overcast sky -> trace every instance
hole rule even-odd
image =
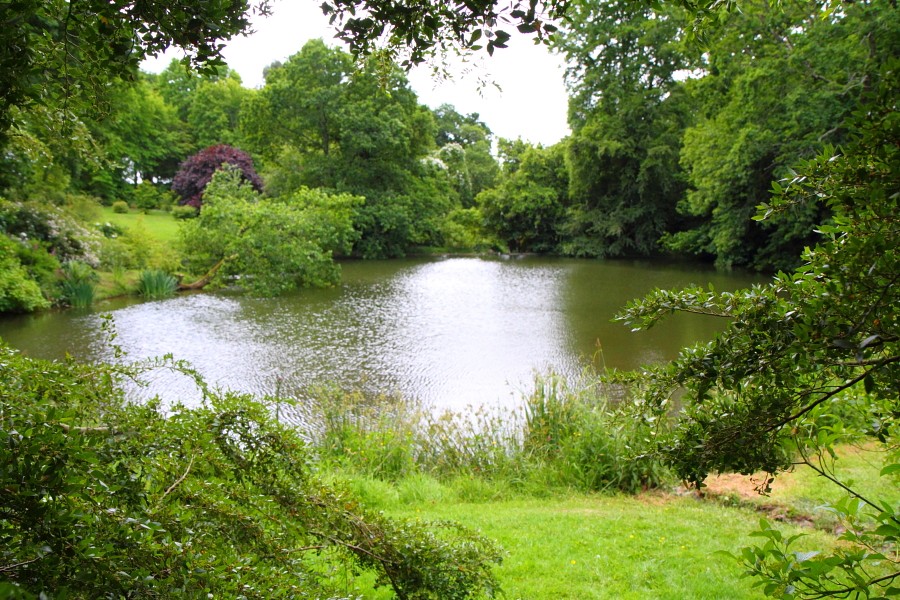
[[[428,67],[415,68],[409,75],[410,82],[422,103],[434,108],[443,103],[453,104],[458,112],[465,114],[476,112],[498,137],[519,138],[549,146],[570,133],[566,121],[567,98],[563,80],[563,61],[542,46],[536,46],[525,36],[514,36],[507,49],[499,50],[466,73],[461,67],[450,82],[434,83]],[[274,0],[272,17],[254,19],[255,33],[250,36],[235,38],[228,44],[223,54],[229,66],[240,74],[245,87],[259,87],[263,84],[262,72],[264,67],[275,61],[282,61],[298,51],[309,39],[322,38],[330,45],[335,44],[333,32],[315,0]],[[177,53],[170,54],[146,61],[142,66],[145,71],[160,72]],[[478,74],[498,84],[502,91],[490,86],[479,91]]]

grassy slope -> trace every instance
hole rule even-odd
[[[168,212],[157,210],[150,211],[146,214],[140,211],[131,210],[127,213],[114,213],[111,207],[103,206],[102,211],[102,220],[126,229],[142,228],[152,237],[166,243],[171,243],[176,241],[178,237],[178,221]]]
[[[432,520],[449,519],[466,525],[499,542],[509,554],[497,572],[507,599],[531,600],[554,599],[746,599],[763,598],[752,587],[752,581],[742,577],[741,565],[718,551],[734,553],[754,540],[748,536],[759,522],[759,512],[702,500],[693,495],[651,493],[635,496],[560,493],[538,498],[501,493],[502,500],[469,501],[459,498],[469,496],[462,485],[445,486],[421,474],[393,485],[378,481],[355,481],[351,485],[372,506],[394,516]],[[827,534],[785,524],[785,530],[808,532],[810,548],[831,545]],[[362,596],[368,599],[388,598],[371,589]]]
[[[488,504],[444,503],[415,507],[419,515],[457,520],[499,541],[509,554],[498,572],[508,598],[522,599],[681,598],[733,599],[762,597],[753,593],[735,561],[714,553],[721,550],[736,552],[757,520],[753,513],[705,503],[689,498],[581,496],[563,499],[535,499],[498,502]]]
[[[743,502],[735,503],[699,500],[694,494],[649,493],[637,496],[620,496],[550,493],[546,497],[518,496],[504,487],[465,478],[446,485],[419,474],[394,484],[368,479],[351,479],[350,486],[371,506],[398,517],[456,520],[500,542],[509,554],[497,572],[507,598],[526,600],[559,599],[751,599],[764,597],[752,587],[753,580],[744,578],[739,564],[719,551],[734,553],[758,540],[749,536],[762,516],[795,515],[805,526],[782,523],[780,529],[807,534],[797,549],[820,549],[834,544],[834,537],[808,525],[833,526],[827,512],[815,509],[824,502],[837,500],[843,494],[834,486],[805,467],[778,477],[770,497],[757,495],[749,478],[724,478],[713,487],[718,494],[737,494]],[[842,472],[861,482],[860,489],[877,497],[898,501],[900,493],[895,481],[878,476],[882,455],[844,446],[837,461]],[[370,600],[389,597],[371,589],[362,596]],[[754,505],[766,506],[766,510],[753,510]],[[773,504],[787,510],[771,510]]]

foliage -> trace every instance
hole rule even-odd
[[[180,196],[179,204],[200,208],[203,200],[204,191],[216,172],[225,164],[231,165],[239,170],[242,180],[248,182],[256,191],[261,191],[263,186],[262,180],[257,174],[254,168],[252,159],[247,153],[227,145],[221,144],[209,147],[188,158],[181,164],[172,184],[172,190]]]
[[[483,191],[477,199],[487,229],[499,237],[514,252],[555,252],[558,248],[559,236],[566,205],[568,180],[564,158],[565,144],[558,144],[550,148],[528,147],[517,158],[515,170],[506,174],[497,187]]]
[[[570,22],[553,43],[568,58],[567,80],[572,91],[568,118],[573,131],[566,150],[569,169],[568,212],[562,229],[564,253],[571,255],[595,257],[656,254],[660,235],[677,227],[675,207],[684,190],[678,162],[682,136],[690,112],[676,74],[692,67],[690,57],[678,44],[685,28],[685,18],[680,12],[622,0],[602,3],[573,2],[568,11]]]
[[[157,186],[147,181],[142,181],[133,190],[132,197],[135,207],[145,212],[155,209],[166,209],[171,207],[172,201],[172,193]]]
[[[450,51],[485,49],[491,55],[497,48],[504,48],[511,35],[500,26],[504,23],[516,28],[520,33],[534,34],[539,42],[557,30],[552,21],[562,16],[567,3],[554,0],[543,2],[518,0],[502,5],[491,0],[476,2],[453,1],[435,5],[427,4],[407,6],[381,0],[329,0],[320,5],[323,11],[338,28],[337,37],[349,45],[353,53],[370,54],[382,47],[390,54],[397,53],[399,48],[405,48],[407,55],[400,65],[408,68]]]
[[[345,194],[329,194],[316,190],[301,189],[288,197],[262,200],[236,167],[217,171],[207,189],[204,207],[197,218],[184,222],[181,232],[186,264],[199,274],[218,265],[217,278],[240,277],[241,286],[263,295],[273,295],[299,287],[332,285],[338,281],[339,269],[332,259],[334,252],[348,252],[355,236],[352,226],[353,211],[361,199]]]
[[[451,190],[431,166],[422,162],[433,146],[434,126],[430,112],[419,104],[406,79],[396,66],[388,63],[383,73],[372,61],[357,69],[351,56],[337,48],[329,48],[320,40],[312,40],[282,64],[273,65],[266,73],[266,86],[248,102],[242,114],[242,129],[253,150],[263,156],[272,194],[290,194],[301,186],[328,189],[364,197],[366,202],[359,206],[353,223],[360,234],[353,253],[368,258],[403,255],[411,245],[426,243],[433,244],[440,231],[438,222],[450,208]]]
[[[113,211],[118,214],[127,214],[130,210],[127,202],[119,200],[113,203],[111,207]]]
[[[71,120],[73,108],[86,109],[102,98],[111,78],[132,78],[142,59],[173,46],[185,50],[191,62],[209,67],[221,64],[221,41],[248,30],[251,4],[243,0],[199,4],[190,0],[171,2],[108,2],[101,0],[90,0],[74,3],[57,0],[16,0],[5,3],[0,22],[0,145],[4,146],[10,126],[16,121],[17,110],[37,105],[47,106],[61,114],[63,123]],[[255,11],[268,12],[268,3],[264,0],[252,5]]]
[[[79,224],[62,210],[56,207],[36,202],[10,202],[0,198],[0,230],[9,236],[38,243],[61,261],[81,258],[90,261],[88,242],[90,234]]]
[[[17,257],[17,243],[4,236],[0,235],[0,313],[11,312],[29,312],[39,309],[49,307],[49,303],[42,294],[39,284],[33,279]]]
[[[449,248],[481,251],[496,246],[496,241],[485,229],[483,225],[483,217],[481,211],[477,208],[459,208],[448,213],[442,225],[441,235],[445,246]]]
[[[771,181],[788,176],[789,167],[818,153],[823,144],[842,145],[852,127],[846,120],[856,110],[884,62],[896,55],[899,21],[894,5],[881,1],[849,6],[824,18],[819,3],[789,2],[776,6],[766,2],[742,2],[742,12],[731,14],[710,38],[704,66],[707,75],[689,85],[691,103],[701,116],[685,133],[681,160],[691,187],[679,204],[679,211],[695,221],[689,230],[666,237],[666,244],[673,249],[716,258],[717,265],[771,270],[796,268],[803,247],[815,243],[814,227],[828,217],[828,207],[821,204],[796,204],[763,221],[751,220],[757,205],[767,200]]]
[[[243,87],[237,72],[221,69],[218,77],[201,79],[190,95],[190,105],[187,110],[186,123],[194,142],[194,147],[203,148],[219,144],[226,144],[234,146],[243,144],[243,137],[240,131],[240,118],[242,106],[253,95],[253,91]]]
[[[102,154],[98,165],[88,165],[81,177],[83,185],[100,196],[111,198],[138,191],[131,189],[140,182],[149,185],[153,181],[171,181],[178,169],[180,160],[189,152],[188,135],[185,126],[178,118],[175,108],[167,103],[143,74],[133,82],[119,84],[111,88],[108,107],[103,115],[89,125],[95,146]],[[95,181],[108,179],[115,183],[105,186],[96,186]],[[154,208],[157,206],[139,206],[139,208]]]
[[[799,451],[802,461],[828,478],[828,472],[805,457],[830,452],[839,435],[838,424],[872,436],[896,457],[896,420],[900,410],[896,386],[900,376],[900,321],[898,287],[900,232],[898,213],[900,156],[897,144],[900,126],[895,107],[898,78],[897,61],[890,61],[874,82],[866,106],[852,118],[851,138],[841,151],[828,147],[822,154],[799,165],[789,179],[773,184],[773,198],[759,207],[758,220],[802,206],[822,203],[834,217],[819,227],[820,243],[804,252],[802,265],[792,273],[779,273],[770,284],[731,294],[695,289],[673,292],[658,291],[627,308],[621,318],[639,327],[649,327],[666,314],[679,310],[724,316],[733,320],[725,332],[707,345],[685,350],[677,361],[633,379],[644,390],[648,412],[655,419],[664,420],[673,390],[685,388],[684,408],[672,433],[658,448],[680,476],[699,486],[710,471],[750,472],[761,469],[773,474],[788,468]],[[854,499],[837,509],[855,519],[854,503],[866,504],[880,526],[862,534],[856,527],[846,536],[850,549],[783,562],[791,543],[762,531],[769,542],[746,558],[752,571],[766,580],[766,591],[778,597],[820,597],[824,595],[882,596],[900,574],[890,549],[896,541],[897,508],[862,496],[852,485],[832,478]],[[871,413],[865,421],[844,419],[830,407],[846,399],[866,393]]]
[[[499,168],[496,160],[491,154],[491,131],[479,118],[479,114],[460,115],[451,105],[443,104],[434,111],[436,130],[435,141],[438,148],[436,156],[447,169],[451,182],[458,197],[458,202],[464,207],[470,207],[474,205],[475,198],[480,192],[494,186],[499,175]]]
[[[188,205],[180,205],[178,206],[174,206],[171,211],[172,217],[179,220],[191,219],[197,217],[199,213],[198,209],[196,207]]]
[[[117,384],[151,367],[175,368],[195,377],[184,365],[163,358],[131,367],[33,361],[0,346],[0,363],[7,375],[0,380],[0,484],[6,492],[0,499],[0,560],[4,593],[18,593],[20,597],[177,596],[334,598],[357,590],[336,588],[339,579],[327,577],[331,569],[348,569],[375,574],[379,583],[390,586],[399,599],[470,598],[498,590],[490,567],[502,557],[496,545],[456,524],[396,520],[362,509],[354,498],[319,481],[312,470],[306,448],[296,431],[274,420],[267,406],[246,397],[212,393],[198,380],[206,398],[200,407],[171,406],[163,413],[158,404],[126,403]]]
[[[71,260],[62,264],[62,279],[60,283],[60,295],[62,300],[70,306],[77,308],[84,308],[89,306],[93,303],[95,286],[99,278],[91,266],[81,261]]]
[[[159,270],[145,270],[140,273],[137,288],[139,294],[147,298],[156,299],[169,297],[173,295],[177,289],[178,283],[175,277],[165,271]]]

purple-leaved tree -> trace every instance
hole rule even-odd
[[[200,209],[204,190],[215,172],[225,163],[236,166],[241,171],[243,179],[248,182],[258,191],[262,191],[263,183],[254,168],[252,159],[246,152],[225,144],[221,144],[206,148],[188,158],[181,164],[172,184],[172,190],[179,195],[179,204],[193,206]]]

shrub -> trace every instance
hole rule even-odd
[[[241,276],[241,284],[259,295],[273,295],[296,288],[333,285],[339,281],[340,269],[332,259],[333,254],[348,251],[356,235],[352,225],[353,210],[363,199],[345,194],[330,194],[319,190],[301,189],[289,198],[262,199],[242,177],[238,169],[227,165],[214,176],[207,189],[205,204],[197,219],[185,223],[180,230],[185,264],[193,273],[203,273],[215,268],[217,277]]]
[[[270,407],[245,396],[211,393],[198,378],[207,400],[198,408],[170,407],[163,413],[156,404],[127,403],[117,382],[140,373],[139,368],[36,361],[21,356],[0,343],[0,363],[9,367],[7,376],[0,379],[0,458],[0,515],[0,564],[4,565],[0,587],[7,595],[86,598],[105,597],[329,597],[357,595],[332,574],[335,570],[373,573],[378,584],[389,585],[399,598],[467,598],[493,596],[498,586],[490,567],[501,560],[500,549],[490,541],[456,524],[393,519],[361,508],[354,496],[319,481],[310,465],[306,445],[295,430],[273,419]],[[196,376],[182,365],[163,358],[143,365],[174,369]]]
[[[82,259],[92,263],[87,242],[91,234],[64,211],[57,207],[31,202],[9,202],[0,198],[0,232],[5,232],[8,236],[41,244],[44,249],[61,261],[76,259]]]
[[[140,273],[138,284],[138,293],[147,298],[165,298],[173,295],[178,287],[178,283],[175,277],[164,271],[160,270],[145,270]]]
[[[92,304],[94,296],[94,286],[98,278],[97,273],[88,265],[80,261],[69,261],[63,264],[63,279],[60,284],[61,294],[62,299],[70,306],[78,308],[88,307]]]
[[[108,222],[98,223],[95,224],[98,230],[102,233],[105,238],[113,239],[116,238],[124,233],[123,229],[119,226]]]
[[[149,182],[143,181],[134,188],[132,195],[134,205],[138,208],[145,211],[160,208],[166,194],[156,186]]]
[[[257,191],[262,191],[263,183],[261,179],[254,169],[252,158],[245,152],[230,146],[222,144],[207,148],[188,158],[181,164],[172,184],[172,190],[180,197],[179,203],[197,208],[201,207],[203,194],[215,172],[225,164],[231,164],[240,171],[242,180],[247,182]]]
[[[47,308],[49,303],[42,294],[38,283],[34,280],[16,257],[16,243],[0,234],[0,312],[29,312],[42,308]]]
[[[199,213],[198,209],[191,205],[179,205],[171,208],[171,213],[174,218],[179,220],[190,219],[197,217]]]
[[[124,201],[119,200],[112,204],[112,209],[114,213],[125,214],[129,212],[129,208],[128,204]]]

